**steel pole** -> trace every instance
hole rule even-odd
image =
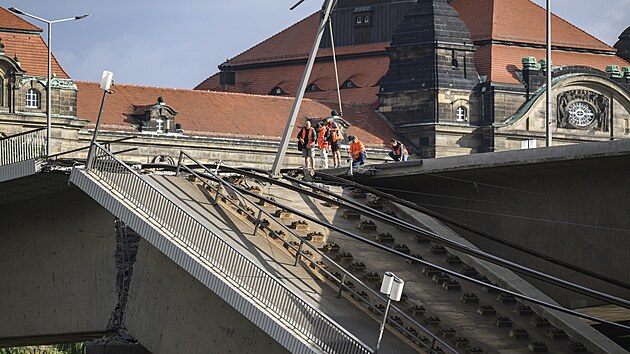
[[[278,152],[275,158],[271,171],[271,175],[278,176],[285,157],[291,134],[293,130],[306,88],[314,63],[317,52],[319,48],[324,31],[328,22],[328,19],[332,10],[335,0],[326,0],[325,10],[312,48],[299,86],[297,90],[296,97],[293,103],[288,121],[285,127],[283,135]]]
[[[47,100],[46,104],[47,118],[47,135],[46,156],[48,157],[52,154],[51,147],[51,110],[52,105],[51,102],[52,98],[51,89],[51,53],[52,23],[47,21],[48,29],[47,35],[48,41],[47,73]]]
[[[384,313],[384,317],[382,322],[380,328],[379,336],[377,342],[374,352],[374,354],[378,354],[378,353],[382,339],[387,319],[388,313],[390,307],[391,301],[391,299],[389,295],[387,295],[387,299],[388,299],[386,307]]]
[[[546,97],[546,146],[548,147],[552,146],[552,71],[553,73],[551,54],[552,49],[551,44],[551,0],[546,0],[546,21],[547,25],[546,42],[546,49],[547,79],[546,86],[547,84]]]
[[[90,169],[91,167],[91,161],[93,158],[93,149],[95,144],[97,140],[98,131],[102,115],[104,108],[105,100],[108,93],[108,91],[107,90],[103,90],[103,95],[101,104],[94,131],[93,135],[88,152],[88,156],[86,162],[86,166],[85,164],[86,169]]]

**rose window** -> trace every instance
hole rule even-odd
[[[567,110],[569,118],[569,123],[574,126],[579,127],[585,127],[589,125],[594,121],[595,117],[592,106],[585,102],[574,102],[568,105]]]

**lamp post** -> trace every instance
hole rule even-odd
[[[547,87],[546,94],[546,117],[545,121],[546,129],[546,146],[548,147],[552,146],[552,76],[553,69],[552,65],[551,54],[552,49],[551,44],[551,0],[546,0],[546,53],[547,79],[546,83]]]
[[[95,126],[93,136],[91,142],[89,146],[88,155],[86,161],[86,169],[90,169],[92,164],[94,144],[96,143],[101,119],[103,113],[105,101],[107,94],[112,93],[110,89],[113,83],[113,73],[109,71],[103,71],[100,87],[103,91],[103,94],[98,116]]]
[[[380,292],[387,296],[387,304],[384,313],[384,317],[380,327],[380,330],[374,354],[378,354],[382,338],[388,315],[389,308],[392,300],[396,301],[400,301],[404,285],[404,281],[396,276],[390,272],[386,272],[384,275],[381,287]]]
[[[9,10],[14,13],[38,20],[47,24],[47,45],[48,49],[47,66],[47,99],[46,103],[47,121],[47,135],[46,156],[51,156],[51,78],[51,52],[52,24],[57,23],[78,20],[88,17],[89,14],[62,19],[54,20],[48,20],[25,12],[15,7],[10,7]]]

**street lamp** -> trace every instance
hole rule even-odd
[[[404,284],[405,282],[401,279],[394,275],[396,274],[387,271],[384,275],[381,287],[379,291],[387,296],[387,304],[385,309],[384,314],[383,322],[381,323],[379,335],[374,354],[377,354],[379,350],[382,338],[388,315],[389,308],[392,300],[396,301],[400,301],[402,295]]]
[[[546,3],[546,60],[547,72],[546,83],[547,87],[546,94],[546,114],[545,118],[546,132],[546,146],[548,147],[552,146],[552,73],[553,71],[551,55],[552,48],[551,43],[551,0],[547,0]]]
[[[90,16],[89,14],[56,20],[48,20],[25,12],[14,7],[10,7],[9,10],[14,13],[35,19],[47,23],[47,37],[48,39],[47,44],[48,48],[47,69],[47,99],[46,103],[47,119],[47,138],[46,155],[51,156],[51,78],[51,40],[52,24],[69,21],[79,20]]]

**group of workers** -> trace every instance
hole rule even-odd
[[[300,150],[304,159],[304,164],[307,169],[314,169],[314,163],[315,151],[319,150],[321,158],[321,168],[328,168],[328,150],[332,152],[333,167],[341,167],[341,161],[340,144],[344,137],[338,123],[333,120],[338,116],[337,111],[332,111],[330,117],[313,127],[311,121],[307,120],[306,124],[299,132],[297,136],[298,140],[298,150]],[[367,153],[364,144],[359,140],[357,136],[349,136],[349,154],[352,160],[352,166],[355,167],[365,164],[367,157]],[[396,139],[392,139],[389,155],[394,161],[407,161],[409,153],[403,144]]]

